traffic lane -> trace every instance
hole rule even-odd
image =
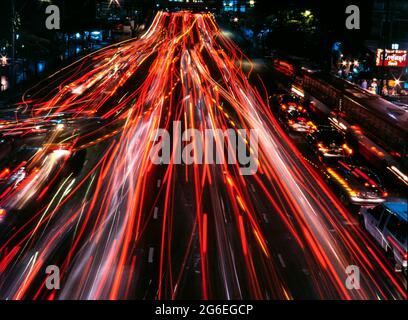
[[[349,222],[350,217],[348,212],[341,205],[336,197],[311,167],[305,162],[300,154],[279,127],[276,122],[270,126],[272,141],[268,144],[259,147],[264,152],[272,147],[272,149],[266,157],[272,158],[274,165],[268,170],[277,171],[275,178],[279,182],[279,176],[286,176],[280,185],[280,189],[285,191],[285,195],[289,201],[281,207],[289,208],[295,216],[301,231],[309,230],[304,234],[312,235],[315,240],[308,239],[309,246],[313,244],[316,240],[318,244],[319,250],[314,250],[314,259],[318,261],[320,248],[324,251],[328,260],[329,269],[327,273],[327,282],[337,283],[337,288],[346,296],[355,296],[355,298],[376,297],[376,291],[379,286],[375,280],[366,287],[368,291],[359,293],[348,292],[344,287],[344,283],[341,279],[350,260],[350,256],[355,258],[361,262],[365,260],[367,252],[362,253],[358,246],[367,244],[352,240],[355,236],[361,240],[362,235],[353,229],[353,233],[349,233],[341,223],[341,218]],[[390,272],[390,268],[381,263],[383,270],[391,279],[393,286],[395,278]],[[305,206],[306,210],[301,213],[294,209],[294,201],[298,205]],[[331,229],[339,229],[340,238],[330,234]],[[400,295],[403,289],[400,285],[395,286]],[[234,119],[235,123],[241,125],[238,119]],[[299,190],[300,192],[289,191],[290,189]],[[376,263],[380,257],[375,256]],[[323,266],[328,264],[320,261]],[[372,268],[371,263],[367,268]],[[288,169],[291,175],[287,175]],[[351,221],[350,225],[355,225]],[[370,251],[368,255],[374,253]],[[357,256],[354,251],[358,252]]]
[[[259,188],[252,178],[248,178],[248,184],[253,196],[258,220],[262,228],[274,267],[276,268],[283,285],[286,289],[287,297],[291,299],[317,299],[322,298],[321,289],[318,284],[319,274],[321,273],[319,264],[313,264],[307,248],[302,248],[285,225],[273,205],[266,197],[262,196],[263,190]],[[285,213],[291,224],[295,223],[294,219],[289,210]],[[274,197],[277,199],[282,198],[277,189]],[[266,296],[270,299],[274,298],[269,291]],[[338,295],[333,294],[333,298],[338,298]],[[254,242],[252,246],[256,247],[258,244]],[[262,266],[262,260],[258,263]],[[330,297],[326,294],[325,298]],[[267,283],[267,278],[264,282]]]
[[[395,274],[393,267],[375,243],[359,225],[355,218],[346,211],[341,213],[338,206],[331,206],[330,210],[326,212],[330,214],[320,215],[324,219],[327,227],[336,239],[336,243],[344,247],[340,251],[348,256],[347,260],[360,266],[367,276],[366,280],[373,282],[367,286],[372,286],[373,292],[377,292],[382,294],[386,293],[390,298],[399,297],[403,289],[406,288],[406,280],[399,274]],[[302,172],[306,175],[305,181],[316,181],[317,176],[310,175],[311,171]],[[320,199],[326,203],[331,203],[324,199]],[[313,190],[314,186],[310,184],[310,189]],[[349,250],[353,247],[356,252]],[[366,257],[362,261],[361,257]],[[352,242],[353,246],[349,246]],[[400,289],[395,291],[397,287]],[[332,196],[337,196],[332,193]]]
[[[6,237],[1,240],[1,253],[3,257],[17,249],[21,250],[20,262],[31,256],[37,252],[45,253],[45,265],[58,265],[63,271],[65,259],[70,256],[70,240],[75,228],[66,230],[66,223],[72,216],[72,212],[78,209],[83,199],[77,194],[67,206],[61,206],[57,205],[61,210],[57,213],[53,210],[57,202],[49,200],[57,195],[63,186],[61,182],[53,187],[56,193],[35,202],[11,217],[11,224],[7,228]],[[94,162],[99,161],[98,157],[104,153],[104,147],[99,146],[91,149],[83,165],[83,170],[78,174],[75,187],[78,187],[83,196],[87,191],[87,187],[79,187],[80,180],[85,178],[93,168]],[[19,277],[20,272],[22,272],[24,263],[17,263],[4,266],[5,270],[2,276],[2,282],[4,290],[0,293],[5,297],[8,293],[5,288],[12,288],[14,283]],[[55,237],[59,234],[58,227],[66,231],[58,245],[52,250],[48,250],[47,246],[51,238]],[[29,296],[33,297],[37,294],[41,294],[42,298],[47,298],[50,293],[48,290],[37,292],[34,285],[28,292]],[[40,280],[43,273],[45,276],[45,268],[43,272],[36,275]],[[49,209],[54,213],[50,215],[43,214]],[[36,280],[37,285],[41,287],[41,282]],[[31,241],[22,246],[29,238]]]
[[[78,179],[84,178],[91,170],[98,160],[97,157],[102,155],[106,147],[106,145],[101,144],[97,146],[89,149],[89,152],[86,152],[86,158],[79,162],[74,160],[69,167],[68,172],[65,172],[64,177],[68,176],[70,172],[75,171]],[[13,230],[18,228],[21,224],[23,224],[32,218],[33,213],[36,213],[40,208],[44,208],[49,202],[51,200],[52,194],[50,193],[41,198],[33,199],[33,203],[27,206],[27,208],[14,217],[18,217],[18,222],[13,228]],[[34,137],[28,137],[21,140],[17,148],[28,148],[34,150],[41,149],[44,144],[44,136],[36,136]],[[29,160],[30,157],[18,158],[13,157],[15,154],[20,155],[16,152],[13,152],[10,156],[14,158],[13,162],[18,163]],[[60,188],[61,179],[59,179],[53,183],[52,189],[57,190]],[[50,177],[50,179],[54,177]]]
[[[200,274],[194,266],[193,256],[197,252],[194,245],[197,243],[196,224],[193,206],[193,199],[191,195],[195,192],[187,185],[175,178],[167,179],[166,174],[169,169],[169,165],[159,165],[153,170],[149,172],[149,179],[146,195],[143,206],[146,220],[139,242],[137,250],[141,257],[137,266],[137,273],[134,280],[139,284],[135,288],[135,298],[157,299],[159,295],[163,299],[198,299],[202,297],[200,284],[201,280]],[[181,166],[177,166],[175,175],[185,175],[185,169]],[[171,188],[170,195],[167,191],[168,187]],[[170,210],[166,212],[168,205]]]
[[[67,271],[67,281],[60,298],[65,299],[109,299],[114,289],[112,280],[117,273],[118,268],[114,265],[119,260],[106,258],[108,253],[113,249],[119,257],[120,249],[110,243],[115,243],[123,231],[123,221],[128,221],[135,212],[128,209],[125,199],[132,196],[126,186],[117,191],[121,195],[114,207],[116,214],[112,216],[104,213],[103,216],[95,212],[87,222],[88,227],[83,234],[83,238],[79,246],[82,250],[74,251],[75,260]],[[140,221],[141,231],[139,235],[134,234],[135,238],[127,243],[126,259],[121,265],[121,283],[116,292],[118,299],[143,298],[149,284],[145,282],[153,278],[141,275],[143,271],[140,266],[147,265],[150,271],[154,266],[147,261],[152,244],[146,239],[147,221],[150,211],[146,211]],[[99,180],[97,190],[102,190],[102,194],[107,195],[112,188],[110,180]],[[97,197],[94,207],[99,208],[99,213],[106,207],[105,197]],[[82,275],[75,272],[79,265],[85,265],[87,261],[93,261]],[[120,176],[120,172],[115,172],[115,168],[111,166],[109,176]],[[98,283],[102,289],[98,291],[93,291],[94,283]],[[102,276],[97,270],[110,266]],[[75,193],[79,196],[77,201],[84,203],[84,199],[80,193]],[[148,186],[154,191],[155,184],[148,180]],[[147,192],[152,197],[156,196],[154,192]],[[152,237],[158,236],[152,229]],[[97,162],[101,158],[96,156]],[[87,282],[82,281],[84,276]],[[150,196],[145,198],[150,201]]]
[[[306,239],[309,245],[316,246],[316,241],[318,247],[314,249],[314,260],[319,260],[320,254],[320,250],[323,250],[325,255],[324,259],[319,261],[323,265],[328,265],[327,277],[326,280],[334,286],[337,284],[337,290],[342,293],[343,297],[353,296],[356,298],[375,297],[376,282],[372,286],[367,286],[367,292],[359,293],[348,292],[344,287],[344,282],[340,279],[348,265],[349,256],[353,254],[353,250],[358,250],[356,243],[352,241],[352,245],[345,244],[346,239],[351,237],[336,220],[332,221],[332,216],[337,212],[341,212],[343,217],[347,217],[347,213],[327,187],[320,179],[319,184],[310,183],[319,179],[317,175],[302,175],[302,170],[314,172],[305,162],[298,160],[302,158],[298,151],[295,151],[293,147],[289,147],[289,141],[286,144],[278,142],[281,140],[285,141],[285,135],[278,131],[269,133],[267,129],[259,127],[255,129],[260,129],[264,131],[266,137],[270,137],[272,141],[266,142],[262,147],[268,150],[267,144],[272,142],[272,151],[269,152],[269,158],[274,164],[268,169],[274,171],[278,170],[275,179],[283,178],[283,184],[279,185],[285,192],[285,196],[290,199],[283,207],[292,209],[297,218],[300,230],[306,231],[305,235],[312,235],[312,238]],[[341,239],[335,239],[329,232],[332,228],[327,225],[340,229],[346,233],[345,237]],[[270,131],[274,131],[275,127],[280,126],[272,120],[272,124],[268,125]],[[298,212],[296,206],[304,207],[306,211]],[[242,125],[239,120],[233,116],[235,124]],[[336,244],[337,240],[342,240],[342,246]],[[234,112],[234,108],[228,107],[229,112]],[[360,254],[359,259],[364,259],[364,254]],[[277,151],[278,157],[273,156],[274,151]],[[269,119],[264,120],[268,124]],[[291,176],[287,174],[291,171]],[[331,222],[327,224],[327,219]],[[301,198],[296,199],[297,195]],[[293,155],[287,154],[293,152]],[[310,191],[313,190],[314,194]]]

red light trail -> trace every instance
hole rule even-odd
[[[25,177],[0,195],[0,207],[13,213],[24,210],[37,200],[37,208],[21,226],[12,230],[0,244],[0,297],[10,299],[123,299],[142,298],[175,299],[179,298],[272,299],[320,298],[325,299],[406,299],[406,289],[383,255],[365,235],[355,221],[316,172],[305,160],[280,127],[260,93],[248,80],[253,68],[251,63],[238,48],[219,28],[212,15],[186,12],[170,13],[159,12],[148,30],[140,39],[128,41],[96,52],[55,74],[28,93],[20,106],[23,117],[17,122],[1,123],[0,132],[17,136],[43,128],[52,132],[37,153],[24,164]],[[253,176],[241,176],[238,164],[211,164],[175,165],[173,156],[169,165],[154,166],[149,158],[156,129],[171,130],[175,121],[180,121],[184,127],[200,130],[257,129],[259,134],[259,169]],[[56,264],[61,270],[61,291],[49,291],[45,285],[45,267]],[[87,160],[80,174],[67,173],[59,181],[71,155],[86,150]],[[361,270],[361,290],[347,290],[345,286],[347,265],[358,265]],[[312,270],[302,280],[290,279],[291,268]],[[303,296],[295,281],[307,281],[307,293]],[[15,167],[0,172],[0,179],[12,176]],[[224,139],[215,138],[215,148],[223,152]],[[281,259],[287,248],[290,262]],[[63,124],[52,125],[62,114]],[[50,176],[59,182],[50,187]]]

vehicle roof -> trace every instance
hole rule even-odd
[[[405,202],[401,201],[402,202],[387,202],[383,204],[386,208],[394,213],[400,218],[405,221],[408,221],[407,219],[408,211],[408,204],[406,200]]]
[[[341,176],[352,188],[358,191],[370,191],[374,190],[381,191],[383,188],[382,184],[380,180],[376,174],[368,168],[349,164],[348,167],[352,170],[350,171],[345,167],[340,165],[332,167],[331,169]],[[365,174],[367,174],[369,178],[374,182],[376,186],[372,188],[372,184],[366,186],[363,184],[369,181],[365,177],[360,175],[356,175],[355,169],[361,170]]]

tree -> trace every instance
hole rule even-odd
[[[270,32],[267,40],[266,41],[267,45],[279,49],[288,53],[296,53],[314,50],[319,40],[319,34],[317,33],[318,27],[318,22],[314,13],[309,10],[295,9],[287,9],[283,10],[280,10],[276,13],[266,18],[266,24],[272,32]]]

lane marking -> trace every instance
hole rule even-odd
[[[281,254],[278,254],[278,257],[281,264],[283,268],[286,268],[286,265]]]
[[[269,223],[269,221],[266,214],[264,212],[263,217],[264,221],[267,223]]]
[[[150,247],[149,250],[148,259],[148,263],[153,263],[154,259],[153,261],[154,255],[154,247]]]

